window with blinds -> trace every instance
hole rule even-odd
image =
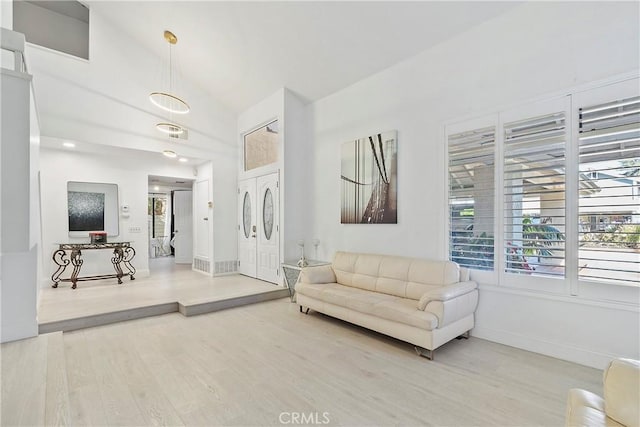
[[[450,259],[465,267],[483,270],[494,270],[494,172],[495,126],[448,135],[449,214]]]
[[[503,240],[505,259],[505,271],[509,273],[531,274],[563,277],[565,272],[564,264],[565,252],[565,153],[567,135],[565,113],[561,112],[504,124],[504,170],[503,174],[504,204],[504,229]]]
[[[613,282],[618,284],[640,286],[640,96],[602,104],[579,108],[579,130],[578,134],[579,156],[579,277],[584,280]]]

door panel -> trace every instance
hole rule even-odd
[[[174,235],[175,263],[192,264],[193,260],[193,212],[192,191],[175,191],[173,196],[174,220]]]
[[[258,222],[257,245],[257,257],[258,261],[257,270],[257,278],[274,283],[279,283],[279,186],[277,173],[256,178],[258,209],[257,216]]]
[[[209,194],[209,181],[206,180],[196,182],[195,192],[196,204],[196,213],[195,217],[196,227],[196,233],[194,234],[195,246],[195,256],[201,259],[210,260],[209,249],[209,238],[210,234],[209,229],[210,218],[208,218],[209,212],[208,206]]]
[[[239,182],[238,203],[239,226],[238,227],[238,254],[240,263],[239,268],[239,273],[252,277],[257,277],[256,261],[257,241],[257,206],[255,194],[256,194],[256,179],[251,179]]]

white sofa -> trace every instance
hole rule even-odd
[[[306,313],[311,309],[376,331],[399,339],[415,345],[419,354],[432,359],[434,350],[458,336],[468,336],[468,332],[474,327],[474,314],[478,300],[477,284],[469,279],[469,272],[451,261],[432,261],[402,257],[342,252],[337,252],[331,265],[307,267],[302,270],[296,288],[297,299],[301,313],[306,306]]]
[[[629,359],[614,359],[607,367],[604,372],[603,379],[604,398],[585,390],[579,389],[570,389],[568,397],[565,422],[567,427],[623,426],[636,427],[640,426],[640,361]]]

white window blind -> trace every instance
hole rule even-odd
[[[504,170],[503,174],[504,190],[504,235],[505,271],[509,273],[530,274],[564,277],[565,239],[565,151],[567,132],[564,112],[561,112],[515,121],[504,124]]]
[[[449,135],[448,142],[449,203],[450,259],[463,266],[483,270],[494,270],[494,172],[495,126],[482,128]]]
[[[640,286],[640,199],[638,190],[640,186],[640,96],[579,108],[579,177],[580,181],[579,204],[579,279],[593,281],[604,281],[633,286]]]

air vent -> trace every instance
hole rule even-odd
[[[188,131],[186,128],[182,128],[185,130],[182,133],[178,134],[169,134],[169,137],[173,139],[188,140]]]

